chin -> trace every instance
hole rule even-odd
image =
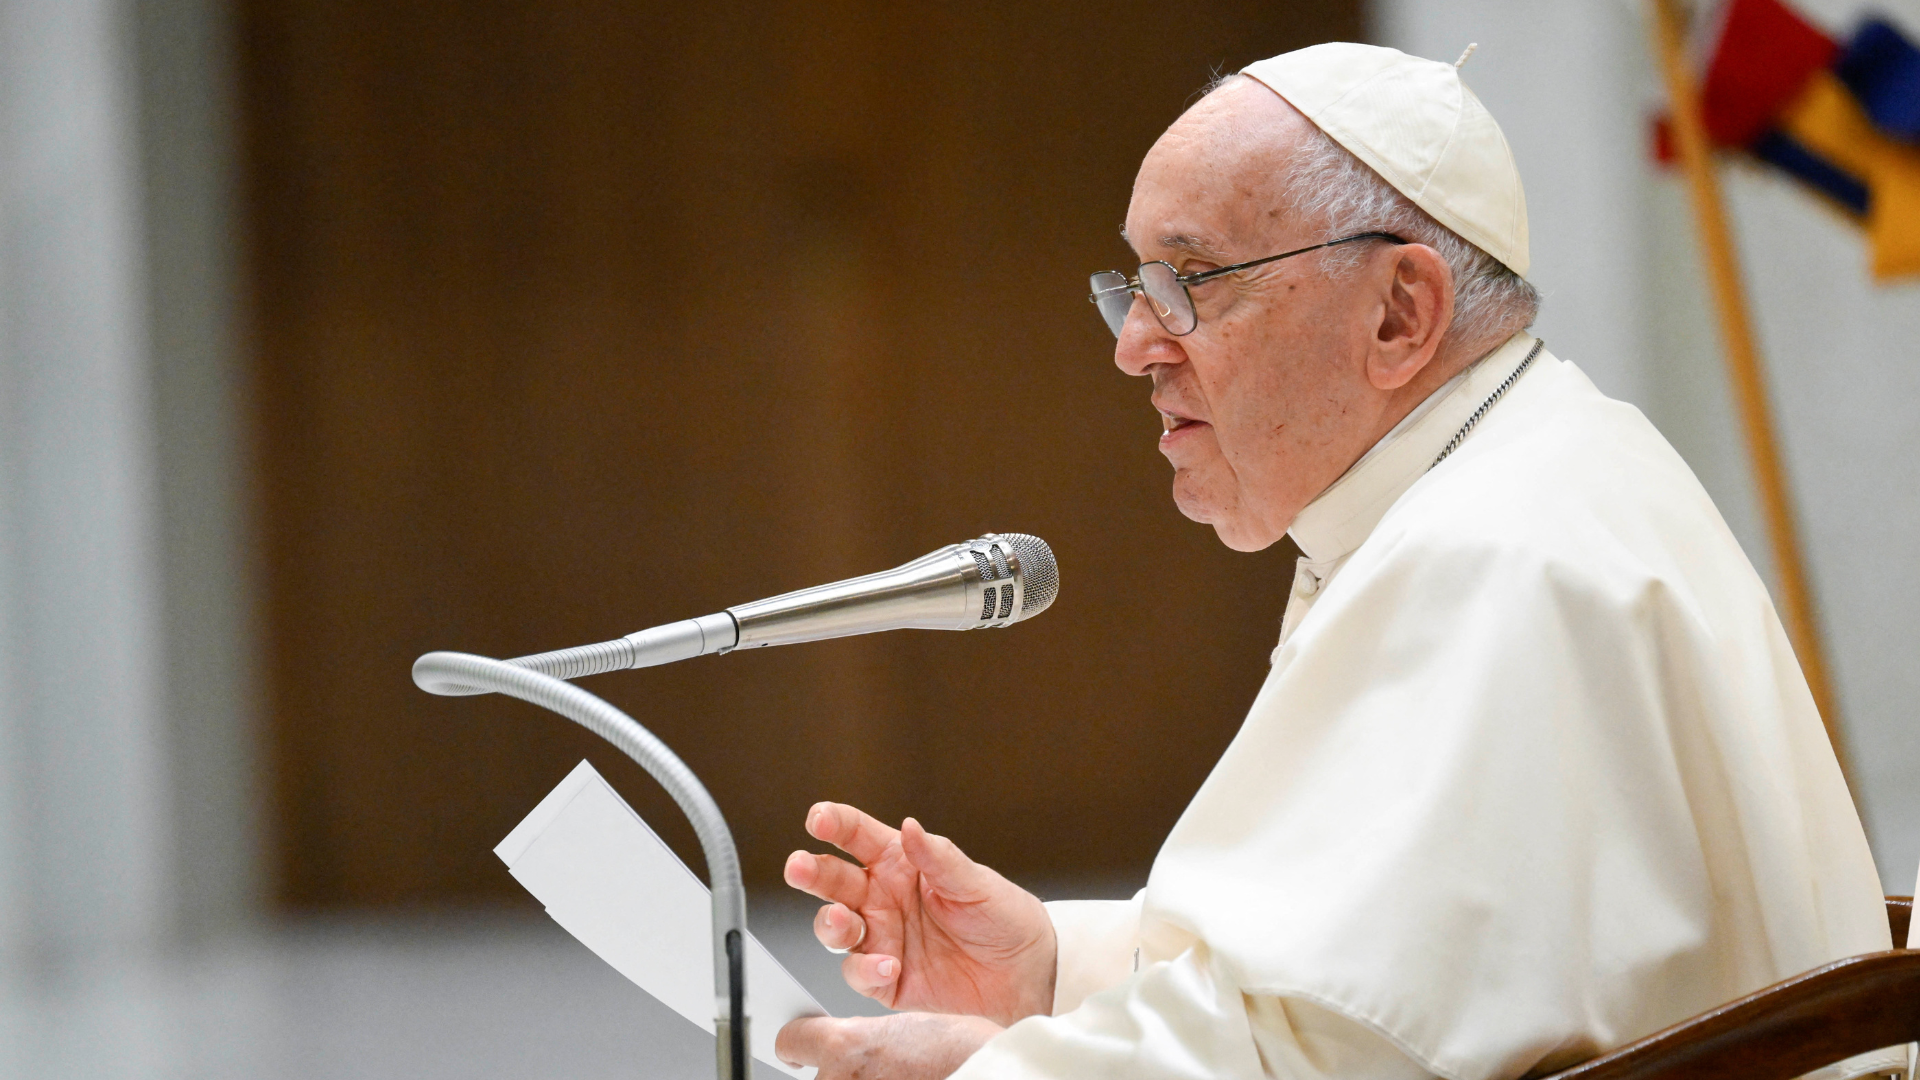
[[[1258,522],[1249,521],[1231,505],[1222,505],[1223,500],[1207,498],[1204,492],[1195,490],[1188,477],[1180,475],[1176,477],[1173,494],[1176,505],[1184,516],[1197,523],[1212,525],[1220,541],[1230,549],[1243,552],[1256,552],[1272,545],[1279,538],[1268,535]]]
[[[1177,473],[1172,486],[1173,499],[1179,511],[1190,520],[1203,524],[1216,524],[1226,516],[1222,511],[1217,500],[1207,498],[1199,485],[1189,476],[1183,473]]]
[[[1223,545],[1236,552],[1251,553],[1261,551],[1276,543],[1279,537],[1268,535],[1267,530],[1251,528],[1237,521],[1214,521],[1213,525],[1218,538]]]

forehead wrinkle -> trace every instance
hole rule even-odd
[[[1211,259],[1223,259],[1227,257],[1225,253],[1204,237],[1193,234],[1178,233],[1161,236],[1157,239],[1160,246],[1181,253]],[[1120,236],[1130,247],[1134,246],[1132,238],[1124,224],[1120,228]]]
[[[1159,238],[1160,245],[1173,250],[1205,258],[1223,260],[1228,258],[1227,254],[1204,237],[1190,234],[1171,234]]]

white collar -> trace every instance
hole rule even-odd
[[[1523,331],[1437,389],[1331,485],[1300,512],[1288,532],[1309,562],[1322,563],[1339,560],[1359,547],[1394,503],[1431,467],[1435,459],[1472,414],[1515,369],[1536,341]]]

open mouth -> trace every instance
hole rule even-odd
[[[1160,414],[1163,425],[1162,439],[1168,437],[1187,428],[1197,426],[1203,426],[1205,422],[1189,417],[1162,410]]]

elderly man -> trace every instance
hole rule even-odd
[[[780,1033],[779,1053],[834,1080],[856,1077],[1338,1077],[1503,1080],[1569,1065],[1828,959],[1890,947],[1876,873],[1830,747],[1764,587],[1688,468],[1635,408],[1610,400],[1525,332],[1535,313],[1520,183],[1503,135],[1452,67],[1366,46],[1334,43],[1258,62],[1206,95],[1159,139],[1140,168],[1125,224],[1139,276],[1095,275],[1095,298],[1116,334],[1120,369],[1150,378],[1179,508],[1237,550],[1261,550],[1289,532],[1303,552],[1269,676],[1242,729],[1158,853],[1147,888],[1131,902],[1042,903],[909,819],[896,831],[844,805],[816,805],[807,830],[860,862],[796,852],[786,880],[826,901],[815,927],[855,988],[904,1013],[879,1019],[799,1020]],[[1850,1062],[1835,1075],[1901,1066],[1885,1053]]]

